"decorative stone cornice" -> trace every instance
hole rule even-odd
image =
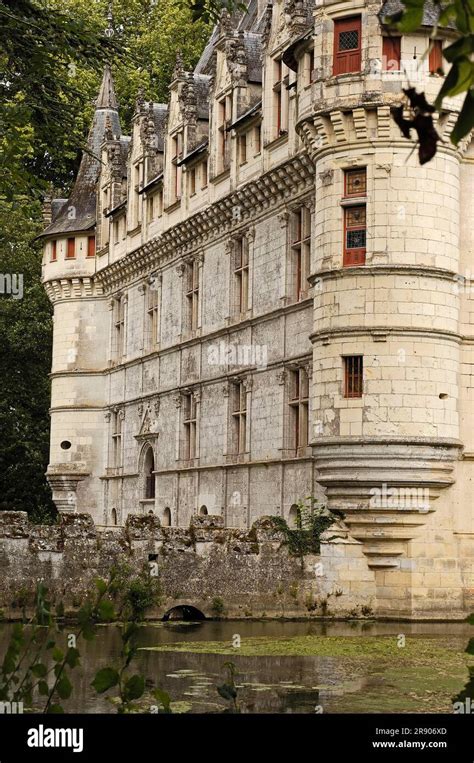
[[[227,195],[213,204],[169,229],[160,235],[99,272],[96,277],[108,293],[119,286],[140,277],[144,277],[148,272],[179,256],[186,256],[212,238],[222,235],[226,230],[230,233],[245,220],[251,221],[264,209],[281,202],[313,187],[314,167],[306,152],[301,152],[279,166],[270,170],[255,181],[251,181],[244,187]],[[237,204],[240,208],[240,217],[236,221],[233,209]]]
[[[96,277],[86,276],[72,276],[69,278],[55,279],[43,281],[43,286],[50,301],[54,304],[60,300],[86,298],[96,298],[104,296],[103,284]]]

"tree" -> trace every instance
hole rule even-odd
[[[434,105],[440,111],[444,99],[465,93],[463,106],[451,134],[451,141],[455,146],[469,133],[474,126],[474,0],[455,0],[451,3],[444,0],[403,0],[404,9],[390,18],[401,34],[415,32],[422,24],[425,7],[434,5],[439,11],[438,27],[449,26],[456,35],[456,40],[443,49],[443,56],[451,66],[450,70],[443,83]]]
[[[51,308],[41,285],[41,248],[34,240],[43,227],[40,200],[51,182],[66,197],[79,163],[91,122],[94,104],[106,60],[113,64],[124,127],[128,128],[138,90],[143,85],[146,97],[167,101],[167,86],[179,48],[185,65],[193,68],[209,35],[209,27],[204,20],[193,22],[191,9],[177,0],[114,0],[114,35],[105,34],[108,0],[0,0],[0,223],[0,276],[23,276],[23,299],[0,293],[0,433],[0,509],[26,510],[39,519],[55,516],[45,472],[48,463],[51,348]]]

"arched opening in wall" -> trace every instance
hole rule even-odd
[[[155,462],[153,449],[151,446],[147,449],[144,460],[145,484],[145,499],[155,499]]]
[[[113,508],[111,512],[112,524],[116,526],[117,524],[117,513],[115,508]]]
[[[208,514],[208,510],[206,506],[204,505],[202,505],[199,510],[199,515],[202,516],[207,516]]]
[[[171,526],[171,511],[169,507],[165,507],[163,513],[161,522],[162,526],[167,527]]]
[[[301,522],[300,512],[299,508],[297,504],[293,504],[290,509],[288,516],[288,526],[292,529],[299,529]]]
[[[188,622],[204,620],[206,619],[205,615],[201,611],[195,607],[190,605],[180,605],[170,609],[163,615],[163,621],[188,621]]]

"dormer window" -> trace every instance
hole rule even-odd
[[[181,129],[171,137],[171,152],[172,174],[172,191],[173,197],[172,201],[176,201],[180,199],[181,195],[181,169],[178,165],[179,160],[182,158],[183,148],[183,132]]]
[[[201,189],[203,189],[207,188],[208,182],[208,162],[206,158],[201,164]]]
[[[288,92],[287,88],[288,80],[288,70],[280,58],[273,62],[274,71],[273,88],[274,118],[273,123],[275,126],[276,132],[275,139],[288,132]]]
[[[227,95],[218,102],[218,132],[219,136],[218,151],[218,172],[224,171],[229,166],[229,142],[227,129],[232,120],[232,103],[231,96]]]
[[[336,19],[334,23],[334,46],[333,75],[337,75],[354,72],[360,72],[361,68],[361,16],[349,17],[351,18]]]
[[[244,165],[247,161],[247,133],[243,133],[243,134],[239,136],[238,144],[239,158],[239,165]]]

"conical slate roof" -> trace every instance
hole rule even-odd
[[[97,183],[100,171],[100,148],[104,140],[107,127],[110,126],[113,135],[118,138],[122,135],[118,111],[118,106],[110,67],[106,66],[96,104],[93,122],[75,182],[69,198],[62,206],[57,216],[40,236],[47,236],[84,231],[93,227],[96,221],[96,199]]]

